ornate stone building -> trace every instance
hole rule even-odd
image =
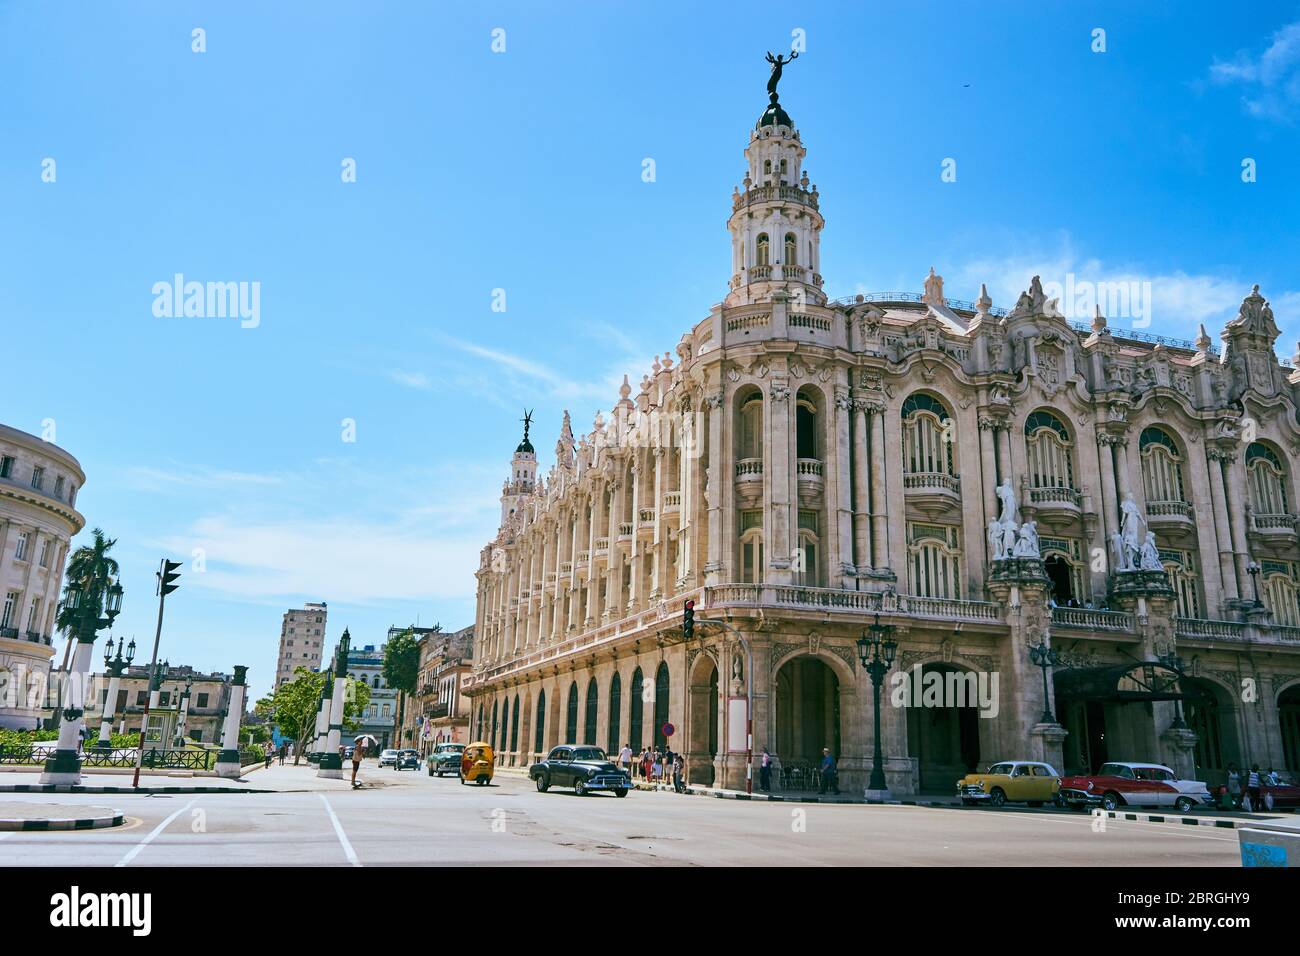
[[[871,686],[854,642],[875,622],[899,643],[894,675],[989,680],[993,707],[945,697],[935,706],[900,706],[888,676],[880,731],[891,792],[948,791],[965,768],[1007,758],[1049,759],[1062,770],[1096,767],[1106,759],[1155,760],[1215,782],[1230,762],[1300,770],[1300,548],[1297,537],[1300,375],[1273,354],[1278,331],[1267,302],[1253,289],[1215,347],[1204,330],[1192,344],[1109,327],[1105,316],[1075,327],[1045,297],[1037,276],[1010,311],[996,310],[984,290],[974,304],[949,300],[932,269],[922,294],[864,295],[828,302],[819,270],[821,196],[805,170],[802,137],[773,94],[746,147],[748,175],[732,197],[729,293],[633,386],[577,437],[567,415],[544,479],[526,427],[502,495],[501,530],[480,556],[472,697],[474,735],[492,741],[506,764],[521,765],[560,742],[668,744],[686,753],[692,782],[744,787],[746,695],[752,695],[753,749],[769,748],[787,768],[818,760],[824,746],[839,756],[842,788],[865,787],[875,738]],[[1026,557],[997,561],[998,486],[1009,480],[1015,520],[1037,530]],[[1147,570],[1119,570],[1111,544],[1139,526],[1156,534]],[[690,641],[681,629],[684,602],[694,600],[698,624]],[[1056,666],[1041,672],[1029,650],[1048,643]]]
[[[0,425],[0,727],[33,729],[49,715],[45,691],[54,652],[52,638],[70,540],[84,527],[85,520],[75,507],[76,495],[86,478],[77,460],[58,446],[8,426]]]

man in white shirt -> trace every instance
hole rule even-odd
[[[623,747],[619,752],[617,764],[620,769],[628,769],[633,755],[630,745],[625,743]]]

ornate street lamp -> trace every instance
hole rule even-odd
[[[1261,571],[1261,566],[1252,559],[1246,567],[1247,573],[1251,576],[1254,599],[1254,606],[1257,608],[1262,607],[1262,602],[1260,601],[1258,589],[1258,577]]]
[[[1175,699],[1176,709],[1175,718],[1171,725],[1171,729],[1185,729],[1187,726],[1184,720],[1181,694],[1182,690],[1181,681],[1183,674],[1184,660],[1177,655],[1175,650],[1171,648],[1168,653],[1159,657],[1162,664],[1178,673],[1179,677],[1179,697]]]
[[[96,749],[104,751],[111,750],[111,728],[115,713],[121,678],[133,662],[136,652],[136,645],[133,638],[129,644],[122,642],[115,644],[111,634],[104,653],[105,672],[109,679]]]
[[[80,784],[82,765],[80,747],[84,726],[84,703],[87,690],[86,683],[92,668],[93,645],[98,631],[109,628],[120,611],[123,591],[119,583],[115,580],[102,590],[96,586],[86,589],[79,580],[67,583],[64,592],[64,607],[74,612],[70,636],[76,643],[68,673],[60,714],[59,738],[55,750],[46,761],[40,781],[43,785]]]
[[[875,737],[872,771],[868,788],[883,800],[888,791],[883,769],[882,736],[880,694],[884,676],[893,665],[898,644],[890,637],[895,629],[894,625],[882,625],[877,612],[874,622],[856,642],[861,664],[867,671],[872,681]]]
[[[1051,724],[1056,723],[1056,719],[1051,711],[1047,671],[1058,664],[1059,660],[1057,653],[1043,640],[1040,644],[1030,647],[1029,652],[1032,663],[1040,668],[1042,672],[1044,703],[1044,710],[1040,719],[1040,723]]]

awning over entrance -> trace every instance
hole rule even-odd
[[[1121,701],[1160,701],[1184,699],[1179,672],[1159,662],[1137,662],[1130,664],[1103,667],[1063,669],[1055,672],[1055,687],[1057,696],[1064,698]]]

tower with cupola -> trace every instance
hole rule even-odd
[[[820,234],[825,222],[819,212],[819,194],[802,165],[806,150],[792,119],[780,104],[777,89],[783,67],[796,58],[767,55],[773,69],[768,84],[769,104],[758,120],[746,149],[747,169],[742,187],[733,190],[733,211],[728,223],[732,241],[732,273],[725,305],[729,307],[770,300],[774,292],[781,291],[793,299],[816,304],[825,304],[820,267]]]
[[[529,437],[532,415],[531,411],[526,411],[523,419],[524,427],[523,436],[512,457],[510,477],[504,483],[501,498],[501,525],[505,525],[510,517],[517,511],[523,499],[535,492],[536,488],[537,460],[536,453]]]

